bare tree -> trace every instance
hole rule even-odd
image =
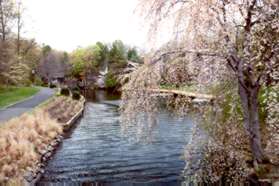
[[[239,94],[241,101],[243,113],[243,123],[250,140],[250,145],[254,160],[259,163],[263,162],[266,158],[262,148],[259,117],[259,105],[258,98],[260,88],[270,82],[270,78],[274,82],[278,82],[278,75],[273,72],[278,72],[279,68],[279,1],[277,0],[270,1],[258,0],[238,0],[234,1],[220,0],[198,0],[194,1],[186,0],[141,0],[139,5],[147,14],[147,18],[152,20],[152,33],[156,33],[160,32],[160,23],[168,17],[172,18],[177,28],[184,30],[183,34],[174,29],[176,35],[178,34],[183,35],[185,45],[175,52],[195,53],[204,60],[208,57],[213,57],[227,64],[237,79]]]
[[[22,17],[24,9],[23,8],[21,1],[20,1],[18,2],[17,3],[16,17],[17,35],[16,45],[17,49],[16,47],[17,54],[19,57],[21,50],[20,52],[21,42],[21,33],[23,26],[23,21]]]
[[[54,51],[50,51],[42,57],[40,63],[38,67],[38,71],[40,76],[45,79],[49,82],[57,78],[64,78],[67,73],[68,68],[68,64],[66,60],[65,62],[65,57],[64,53],[62,53]]]
[[[14,3],[10,0],[0,0],[0,26],[1,24],[0,30],[1,38],[2,42],[6,41],[7,37],[7,35],[10,31],[12,24],[12,23],[14,19]]]
[[[14,5],[12,1],[10,0],[0,0],[0,38],[1,36],[0,43],[0,68],[1,72],[0,76],[0,80],[3,84],[3,82],[7,82],[7,73],[9,65],[7,64],[10,62],[11,54],[10,48],[10,44],[8,41],[8,36],[11,32],[11,28],[14,20]]]

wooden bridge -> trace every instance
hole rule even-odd
[[[213,101],[215,98],[215,96],[208,94],[203,94],[192,92],[184,91],[180,90],[166,89],[145,89],[148,91],[156,93],[164,93],[176,95],[180,95],[192,98],[193,99],[200,99],[209,101]]]
[[[180,95],[188,97],[192,99],[197,102],[209,102],[213,101],[216,97],[214,95],[208,94],[204,94],[192,92],[179,90],[171,89],[152,88],[151,88],[148,88],[144,90],[152,93],[156,93],[156,96],[175,95]],[[126,88],[125,90],[127,90]]]

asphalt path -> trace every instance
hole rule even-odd
[[[0,123],[2,123],[11,119],[12,118],[17,117],[21,115],[26,112],[30,111],[31,110],[54,95],[55,91],[52,89],[42,87],[44,88],[40,88],[40,91],[32,97],[31,98],[13,105],[7,108],[1,109],[0,110]]]

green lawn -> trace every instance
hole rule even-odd
[[[39,88],[33,87],[0,87],[0,108],[2,108],[11,104],[19,101],[32,96],[38,92],[39,90]]]

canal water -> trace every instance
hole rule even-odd
[[[181,185],[182,179],[182,172],[185,166],[185,162],[183,156],[185,146],[190,139],[192,130],[192,124],[191,120],[186,118],[182,119],[177,118],[164,111],[157,116],[158,123],[152,127],[151,137],[146,140],[140,140],[139,135],[139,130],[135,128],[129,128],[124,131],[120,123],[120,115],[118,108],[119,100],[114,100],[119,97],[108,97],[102,94],[93,100],[87,103],[84,115],[80,121],[64,140],[54,156],[49,162],[42,177],[37,185],[85,185],[93,183],[96,185],[159,185]]]

